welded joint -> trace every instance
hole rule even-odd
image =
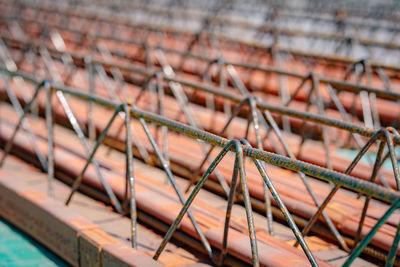
[[[243,190],[242,190],[245,203],[246,213],[249,231],[249,235],[252,255],[253,266],[260,266],[259,260],[256,237],[253,214],[245,175],[244,162],[244,156],[241,144],[239,140],[231,140],[226,144],[222,150],[210,165],[187,199],[178,215],[164,237],[155,254],[153,259],[157,260],[174,233],[178,227],[184,216],[188,211],[190,206],[196,197],[198,193],[210,175],[225,156],[230,150],[236,154],[236,161],[238,165],[236,165],[237,170],[235,171],[239,172],[241,182]],[[224,241],[225,246],[222,250],[223,254],[222,253],[221,261],[223,262],[224,253],[226,253],[226,248],[230,214],[228,207],[224,230]],[[230,197],[230,206],[232,205],[234,188],[231,187],[236,185],[231,184]]]

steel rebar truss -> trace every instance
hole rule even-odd
[[[47,33],[49,25],[53,28],[63,31],[67,31],[77,36],[77,39],[89,39],[97,42],[101,40],[110,41],[140,46],[142,46],[146,54],[151,50],[161,49],[166,53],[180,55],[184,58],[194,58],[205,62],[209,64],[215,60],[215,59],[205,54],[201,54],[189,51],[184,51],[166,46],[158,45],[154,46],[147,42],[147,37],[143,40],[135,36],[129,39],[125,39],[118,37],[106,35],[99,33],[91,33],[88,29],[88,32],[71,28],[67,26],[63,26],[49,22],[44,23],[36,19],[28,19],[23,17],[8,19],[4,17],[5,22],[17,22],[26,25],[36,24],[43,29],[41,34],[50,35],[52,34]],[[263,71],[269,73],[275,73],[283,75],[288,75],[289,77],[304,78],[304,75],[291,71],[280,69],[276,67],[260,67],[257,61],[253,64],[247,63],[249,60],[235,61],[225,60],[227,65],[231,65],[244,68],[250,71]],[[386,67],[380,64],[376,64],[369,61],[369,65],[371,69],[381,79],[386,89],[391,89],[390,78],[386,71],[396,70],[395,66]],[[360,91],[359,86],[362,90],[374,88],[370,86],[363,86],[327,78],[325,77],[320,77],[322,83],[326,83],[340,90],[349,90],[355,87],[356,91]],[[393,95],[385,93],[382,89],[382,93],[378,92],[377,97],[383,97],[387,99],[395,99]],[[342,60],[349,68],[360,61],[350,61]],[[114,56],[119,57],[125,53],[116,49],[115,51],[111,51]],[[335,60],[327,58],[326,60],[335,62]],[[77,42],[75,38],[68,41]]]
[[[347,251],[349,250],[346,244],[343,240],[333,224],[327,216],[323,215],[329,227],[341,245],[343,249]],[[247,95],[249,94],[247,90],[244,86],[240,81],[240,80],[234,72],[234,68],[232,66],[230,69],[230,74],[235,81],[236,86],[240,89],[241,93]],[[272,233],[272,218],[270,210],[270,205],[269,196],[266,190],[264,188],[265,195],[267,218],[269,218],[269,225],[270,233]],[[307,190],[310,194],[318,208],[318,202],[310,189],[311,189],[307,184],[305,180],[304,174],[300,174],[300,178],[302,178],[303,183],[305,183]],[[158,72],[149,77],[148,80],[149,81],[155,76],[157,76],[157,88],[162,87],[161,81],[163,73]],[[244,99],[240,105],[239,103],[239,107],[248,100],[251,104],[252,102],[251,108],[253,116],[251,117],[255,118],[260,115],[254,116],[255,112],[260,112],[255,109],[255,101],[249,101],[249,99]],[[309,76],[313,83],[314,90],[318,89],[316,78],[313,74]],[[256,138],[259,148],[261,143],[259,135],[256,129]],[[293,157],[294,156],[292,152],[288,152],[288,147],[281,141],[281,142],[285,148],[287,154],[291,153]],[[294,94],[298,93],[298,92],[306,80],[305,78]],[[272,115],[268,120],[271,125],[275,124],[272,117]],[[258,122],[254,122],[253,118],[253,124],[257,130],[258,128]],[[234,111],[230,120],[236,115],[237,111]],[[268,111],[264,111],[264,112],[268,118]],[[136,101],[140,98],[141,94],[140,93],[136,100]],[[159,98],[160,104],[162,103],[162,98]],[[390,149],[386,156],[390,155]],[[223,187],[224,184],[221,183],[222,179],[219,180]],[[395,177],[399,177],[398,176],[395,171]],[[275,126],[275,132],[277,132],[276,129],[279,129]],[[166,150],[164,150],[164,155],[166,155]],[[93,81],[93,78],[88,79]],[[227,186],[225,182],[225,189]],[[325,150],[328,152],[330,150]],[[91,75],[93,75],[91,71]],[[246,132],[248,133],[248,129]],[[293,99],[293,97],[290,98]],[[395,166],[395,164],[392,165]],[[393,169],[396,170],[396,168]]]
[[[220,38],[224,37],[239,41],[230,34],[221,34],[221,30],[224,26],[228,29],[235,28],[233,29],[249,32],[254,32],[254,36],[249,36],[249,43],[264,44],[260,38],[267,34],[270,38],[277,39],[276,36],[290,38],[294,38],[298,36],[309,38],[312,45],[316,39],[322,41],[326,40],[332,43],[339,43],[336,50],[341,50],[340,48],[348,46],[360,46],[365,49],[368,53],[373,54],[370,50],[376,47],[383,48],[387,50],[394,49],[395,51],[399,47],[389,37],[387,41],[380,42],[370,37],[366,38],[354,36],[357,34],[344,33],[342,28],[346,25],[351,24],[351,22],[338,16],[331,22],[336,33],[327,34],[326,32],[294,30],[278,27],[280,19],[278,8],[274,7],[271,16],[268,8],[266,18],[271,20],[265,22],[272,24],[274,26],[256,25],[247,19],[233,20],[231,17],[222,15],[216,16],[212,16],[213,12],[219,13],[218,6],[215,4],[207,8],[209,13],[203,15],[184,8],[180,11],[180,16],[193,20],[199,24],[200,30],[197,30],[195,35],[206,30],[210,32],[211,38]],[[116,12],[108,4],[103,4],[104,9],[108,10],[108,16],[104,12],[93,12],[93,2],[86,2],[85,16],[95,16],[104,20],[104,17],[114,17],[119,15],[118,20],[135,25],[157,28],[156,25],[163,30],[171,30],[165,24],[174,25],[183,20],[177,19],[176,14],[178,6],[174,5],[170,5],[164,8],[166,10],[158,10],[153,7],[150,9],[146,3],[135,4],[120,3],[120,5],[127,7]],[[145,19],[130,19],[124,11],[131,8],[137,10],[136,12],[142,12],[148,14],[149,21]],[[393,34],[393,39],[395,38],[399,27],[387,27],[381,26],[381,30],[387,30],[387,34]],[[76,2],[66,4],[61,8],[64,10],[75,10]],[[35,9],[39,6],[49,8],[46,1],[35,1],[34,4]],[[318,20],[322,20],[311,15],[308,17],[304,14],[301,19]],[[228,13],[236,4],[231,3],[223,10]],[[368,28],[368,31],[374,33],[379,25],[375,24],[375,27]],[[188,32],[194,31],[190,28],[180,26]],[[236,12],[235,15],[238,16],[244,12]],[[257,13],[261,13],[258,9],[253,11]],[[25,3],[28,7],[33,4]],[[363,26],[362,22],[357,27]]]
[[[309,121],[324,125],[330,126],[358,134],[365,137],[372,137],[376,129],[370,128],[362,127],[352,123],[335,119],[320,115],[285,107],[274,105],[264,102],[258,102],[256,107],[263,111],[266,110],[276,114],[284,115]],[[178,83],[193,90],[200,91],[213,94],[215,96],[224,98],[233,102],[240,103],[244,98],[232,93],[224,91],[217,87],[200,84],[181,78],[163,76],[163,81]],[[98,60],[92,59],[93,64],[99,64],[105,67],[112,67],[117,68],[122,71],[129,71],[143,76],[147,78],[154,76],[154,72],[148,70],[135,67],[129,64],[122,64],[110,63],[103,60]],[[395,136],[393,141],[395,145],[400,144],[400,138]],[[75,55],[70,55],[76,60],[83,60],[82,57]],[[377,92],[364,88],[366,92],[380,94]],[[305,80],[311,76],[306,76]],[[360,88],[360,93],[364,90]],[[51,49],[47,49],[48,51],[52,51]],[[346,116],[344,112],[342,116]]]
[[[84,173],[98,147],[116,116],[123,110],[125,119],[125,125],[130,126],[129,117],[139,120],[146,130],[146,121],[161,126],[166,126],[170,130],[223,148],[222,152],[217,157],[210,166],[187,200],[180,201],[184,206],[162,242],[154,258],[156,260],[197,194],[208,177],[222,159],[224,155],[231,151],[235,153],[236,157],[233,174],[234,182],[231,186],[228,199],[227,218],[230,211],[236,186],[236,182],[239,175],[248,220],[249,234],[252,250],[253,264],[258,265],[258,259],[252,212],[246,181],[243,160],[244,156],[250,157],[254,162],[262,177],[264,182],[277,202],[288,221],[289,225],[313,266],[317,264],[297,227],[294,223],[280,198],[260,161],[294,171],[298,171],[316,178],[334,183],[336,187],[341,186],[348,188],[368,196],[368,198],[373,197],[393,204],[372,229],[358,244],[352,252],[344,265],[349,265],[362,251],[379,228],[384,224],[387,219],[400,205],[400,193],[393,191],[372,183],[377,171],[381,164],[382,153],[385,142],[389,145],[393,137],[387,130],[380,130],[373,136],[350,166],[345,174],[332,171],[328,169],[283,156],[252,148],[247,141],[228,140],[223,138],[165,118],[157,115],[128,106],[131,103],[120,104],[75,90],[71,88],[53,83],[46,80],[39,82],[33,77],[20,72],[13,72],[3,68],[1,72],[10,77],[19,76],[36,86],[33,96],[25,107],[18,123],[15,128],[11,138],[6,144],[5,157],[10,150],[15,137],[25,116],[29,113],[30,105],[35,99],[42,88],[46,91],[46,121],[48,129],[49,155],[48,161],[49,183],[49,188],[51,188],[54,172],[53,136],[52,123],[51,95],[53,91],[67,94],[82,100],[94,103],[115,111],[105,130],[100,136],[80,176]],[[373,142],[381,137],[379,153],[370,182],[360,180],[348,175],[357,162]],[[134,206],[133,177],[132,151],[127,148],[126,188],[130,191],[130,203]],[[387,265],[393,264],[396,254],[400,232],[397,231],[392,247],[389,253]],[[135,225],[136,217],[135,208],[131,206],[132,212],[132,225]],[[154,148],[158,148],[153,137],[147,135]],[[159,160],[163,159],[160,149],[156,149]],[[135,227],[132,227],[132,241],[134,245]],[[228,233],[225,227],[224,241],[225,247]],[[169,170],[168,165],[163,163],[165,170]],[[127,140],[125,144],[131,146],[131,142]],[[229,226],[229,220],[225,221],[225,226]],[[126,127],[127,133],[129,133],[129,127]],[[79,184],[79,178],[75,182]],[[368,205],[367,200],[364,207]],[[226,251],[222,250],[225,256]],[[171,184],[175,180],[171,179]]]
[[[74,62],[81,60],[88,71],[88,75],[90,98],[89,107],[93,106],[96,98],[91,98],[95,95],[94,76],[98,75],[105,85],[110,76],[119,82],[121,88],[114,89],[107,85],[112,101],[118,103],[127,101],[117,96],[125,83],[124,76],[120,71],[127,71],[143,75],[147,80],[146,85],[151,84],[152,80],[156,80],[155,85],[158,97],[158,113],[164,117],[163,98],[164,92],[163,81],[171,86],[188,87],[194,91],[200,91],[206,93],[207,99],[206,106],[214,111],[214,97],[224,98],[225,103],[231,101],[237,104],[233,112],[227,112],[229,116],[227,123],[224,128],[227,128],[242,106],[248,105],[251,111],[248,117],[248,123],[245,138],[247,138],[251,124],[255,130],[257,148],[262,149],[259,127],[266,127],[267,134],[265,138],[273,131],[284,149],[284,153],[290,158],[294,160],[295,156],[290,150],[285,141],[276,122],[271,113],[304,119],[302,129],[307,121],[316,122],[322,125],[323,134],[322,138],[324,142],[328,169],[330,169],[329,143],[326,132],[325,125],[343,129],[349,132],[349,139],[352,137],[361,150],[348,168],[344,174],[349,174],[364,154],[368,153],[374,142],[379,142],[377,157],[374,161],[369,157],[370,164],[374,166],[370,179],[371,184],[378,178],[385,186],[385,180],[378,175],[384,161],[389,157],[392,163],[397,190],[399,186],[399,173],[396,154],[394,149],[396,145],[400,144],[400,137],[395,128],[380,128],[379,114],[375,104],[376,98],[381,98],[399,101],[400,96],[397,92],[392,90],[390,82],[385,72],[381,72],[381,66],[372,64],[366,60],[351,62],[345,80],[353,73],[359,82],[364,74],[371,81],[372,68],[385,84],[384,90],[358,84],[334,80],[323,77],[318,77],[314,74],[302,75],[292,72],[288,72],[278,68],[261,68],[257,66],[240,63],[230,62],[223,58],[211,59],[198,54],[150,45],[145,42],[140,42],[146,55],[146,65],[149,69],[139,69],[129,64],[110,64],[111,54],[117,54],[98,43],[98,49],[104,60],[99,60],[88,57],[83,58],[75,55],[71,55],[65,52],[65,47],[60,49],[55,45],[57,52],[61,54],[56,56],[57,60],[61,60],[66,66],[72,66],[69,78],[73,75]],[[191,57],[203,60],[208,63],[203,79],[213,83],[212,77],[208,73],[214,63],[218,65],[219,81],[221,87],[225,87],[228,83],[224,76],[225,68],[234,87],[240,92],[241,96],[222,91],[221,88],[206,86],[183,79],[178,78],[168,73],[152,69],[154,64],[151,59],[151,54],[174,53],[182,56],[182,58]],[[251,96],[235,68],[245,68],[250,70],[261,70],[267,73],[273,73],[301,79],[300,84],[292,95],[288,98],[283,100],[283,106],[271,105]],[[125,114],[138,112],[136,107],[128,111],[132,105],[127,103],[112,107],[117,109],[112,119],[107,126],[110,127],[113,120],[118,115],[125,120],[120,127],[121,131],[125,125],[126,131],[127,181],[126,185],[125,206],[128,201],[128,191],[130,191],[130,196],[134,196],[133,185],[133,176],[127,173],[132,173],[128,157],[132,157],[132,151],[128,152],[128,142],[130,149],[135,139],[129,141],[134,133],[129,130],[129,116]],[[367,195],[355,239],[355,244],[348,260],[348,264],[358,256],[371,239],[373,235],[385,221],[392,212],[400,206],[395,202],[364,239],[360,240],[364,220],[371,197],[377,196]],[[298,169],[299,175],[316,205],[319,209],[310,220],[303,232],[305,236],[322,213],[330,229],[335,235],[344,250],[350,250],[337,231],[334,225],[329,225],[330,218],[325,216],[323,210],[341,186],[337,184],[322,204],[320,205],[307,185],[305,171]],[[341,91],[346,91],[358,93],[361,99],[363,115],[366,127],[362,127],[352,123],[348,115],[340,101],[338,95]],[[156,124],[161,127],[163,136],[163,148],[161,152],[154,137],[152,137],[144,118],[138,117],[169,181],[174,179],[168,163],[168,149],[166,141],[169,126],[163,122]],[[57,86],[52,83],[43,83],[50,87],[49,91],[55,90],[58,94],[61,90],[55,89],[63,80],[57,77],[51,58],[54,54],[53,50],[40,44],[36,52],[34,46],[29,46],[29,51],[33,51],[34,54],[39,53],[44,61],[49,77],[56,82]],[[314,104],[318,110],[318,114],[295,110],[286,107],[295,97],[308,81],[312,87],[307,91],[308,97],[307,107]],[[344,122],[326,117],[324,113],[326,107],[322,103],[319,90],[319,83],[324,83],[333,104],[343,117]],[[235,161],[232,181],[237,181],[239,172],[241,181],[236,191],[236,186],[228,188],[223,177],[218,179],[228,197],[228,205],[234,201],[235,191],[244,193],[242,184],[246,177],[241,175],[244,168],[240,169],[240,164]],[[262,171],[258,170],[264,179],[264,192],[270,233],[272,233],[272,216],[270,212],[268,185]],[[26,111],[19,108],[11,90],[6,91],[14,107],[22,117],[31,110],[35,104],[34,100]],[[93,151],[87,150],[88,158],[85,168],[89,165],[96,150],[107,133],[107,127],[100,135]],[[392,264],[396,254],[398,241],[400,237],[397,232],[392,247],[389,253],[387,264]],[[87,34],[77,32],[83,36],[89,37],[96,41],[106,39],[127,42],[118,38]],[[95,141],[95,129],[92,112],[89,112],[89,136]],[[85,170],[84,169],[76,181],[69,199],[78,187]],[[207,248],[207,242],[204,238],[202,242],[211,258],[215,260],[211,247]],[[236,147],[239,141],[235,140],[229,149],[235,153],[237,158],[239,153]],[[182,108],[192,126],[196,126],[195,120],[191,118],[190,112]],[[175,98],[181,103],[186,104],[182,96],[183,89],[178,89],[181,94],[175,94]],[[253,259],[256,264],[256,244],[252,239],[252,247]],[[48,166],[49,177],[54,176],[54,167]],[[40,159],[40,153],[36,153],[45,171],[47,163]],[[142,158],[146,160],[146,153],[145,149],[139,149]],[[159,59],[160,66],[168,70],[173,69],[167,64],[161,64]],[[370,138],[365,145],[359,135]],[[132,232],[132,244],[134,247],[136,233]],[[132,206],[135,200],[130,197],[131,214],[133,214]],[[302,135],[301,145],[305,142],[306,136]],[[149,88],[150,94],[155,94],[154,88]],[[156,111],[157,106],[152,104],[152,112]],[[192,193],[193,195],[197,187],[201,188],[200,181]],[[83,136],[82,131],[77,130],[78,136]],[[17,69],[7,69],[13,74]],[[245,202],[246,213],[250,208]],[[11,43],[19,42],[19,40],[11,39]],[[46,120],[47,118],[47,110],[52,110],[46,105]],[[49,193],[51,186],[51,179],[49,179]],[[49,152],[49,165],[52,160]],[[186,201],[187,209],[191,203]],[[20,125],[30,132],[28,127]],[[132,216],[132,225],[136,217]],[[217,165],[216,160],[210,165]],[[276,161],[274,165],[281,166]],[[245,145],[242,151],[246,152]],[[174,232],[173,225],[170,230]],[[198,232],[201,239],[203,235]],[[353,94],[355,99],[358,94]],[[20,121],[25,123],[25,118]],[[111,75],[108,71],[111,67]],[[8,82],[4,77],[4,83]],[[10,87],[6,83],[6,89]],[[141,144],[135,144],[138,148]],[[180,198],[182,205],[184,201]],[[169,238],[167,234],[165,241]],[[227,252],[223,250],[222,255]],[[229,220],[226,221],[229,227]],[[62,30],[72,30],[66,28]],[[49,143],[51,138],[49,133]],[[35,138],[31,138],[33,143]],[[249,225],[249,229],[254,226]],[[385,155],[385,146],[387,151]],[[205,159],[207,160],[209,152]]]

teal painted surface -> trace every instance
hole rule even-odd
[[[357,155],[359,151],[359,150],[340,149],[336,151],[336,153],[337,155],[353,160]],[[370,163],[365,155],[361,158],[361,162],[373,165],[375,161],[376,157],[376,154],[374,153],[369,153],[370,157],[371,158],[373,162],[372,164]],[[384,162],[383,166],[385,169],[392,170],[392,164],[390,158]],[[398,149],[396,149],[396,154],[399,155],[400,150]],[[388,150],[385,150],[385,154],[386,152]]]
[[[28,267],[37,267],[35,266],[43,267],[64,266],[68,266],[65,262],[51,252],[46,248],[7,222],[0,217],[0,266],[15,267],[21,266]]]

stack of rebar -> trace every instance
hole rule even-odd
[[[361,1],[336,2],[328,1],[202,1],[102,1],[98,0],[66,1],[31,0],[23,1],[1,0],[0,5],[0,95],[2,102],[0,117],[0,138],[4,151],[0,163],[2,167],[8,154],[13,153],[48,173],[48,192],[52,194],[52,179],[69,179],[71,194],[65,198],[67,206],[77,190],[86,185],[104,193],[103,200],[121,214],[131,214],[131,246],[138,249],[136,224],[145,222],[144,213],[169,226],[158,230],[166,233],[153,257],[157,260],[168,242],[177,238],[176,231],[198,242],[190,247],[208,256],[212,265],[231,264],[232,257],[241,264],[287,266],[289,262],[301,265],[348,265],[352,264],[399,265],[400,211],[399,129],[400,125],[400,38],[399,34],[400,6],[395,2]],[[134,168],[136,159],[165,171],[165,183],[155,184]],[[104,156],[95,154],[102,146],[125,153],[123,172]],[[223,211],[216,212],[198,196],[203,189],[225,198]],[[59,138],[54,123],[73,130],[83,147]],[[75,155],[79,164],[71,165],[65,161],[67,152]],[[231,215],[236,206],[244,206],[243,218]],[[291,237],[282,238],[279,229],[284,226],[292,231]],[[261,214],[266,225],[257,225],[255,218]],[[183,177],[188,181],[184,187],[176,178]],[[335,246],[341,253],[329,255]]]

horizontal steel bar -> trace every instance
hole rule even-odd
[[[323,84],[328,84],[340,91],[346,91],[355,93],[359,93],[363,91],[376,94],[376,96],[383,99],[394,100],[400,100],[400,92],[390,91],[385,90],[363,85],[353,84],[349,82],[337,80],[322,76],[318,76],[319,82]],[[294,77],[301,79],[306,79],[309,75],[305,75],[294,72],[284,70],[276,68],[268,67],[261,67],[244,63],[230,62],[225,62],[231,65],[250,69],[257,70],[289,76]]]
[[[262,110],[268,110],[271,112],[283,115],[286,115],[326,125],[345,130],[351,132],[359,134],[365,137],[369,137],[373,136],[376,131],[376,129],[359,126],[355,124],[330,118],[320,115],[315,114],[286,107],[274,105],[267,103],[258,101],[257,107]],[[199,90],[211,93],[215,95],[220,96],[233,101],[239,103],[243,100],[243,97],[228,92],[220,90],[219,88],[197,84],[192,82],[177,78],[172,78],[164,77],[165,80],[176,82],[190,87]],[[394,144],[399,145],[400,143],[400,137],[394,135],[393,140]]]

